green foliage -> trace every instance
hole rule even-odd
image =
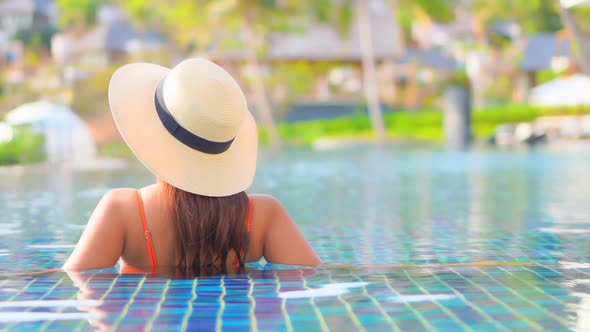
[[[22,41],[25,46],[34,51],[40,52],[42,48],[49,50],[52,36],[58,31],[53,27],[49,26],[47,27],[26,29],[22,29],[18,31],[14,34],[13,39],[17,40]]]
[[[395,14],[400,26],[403,31],[403,37],[407,40],[411,39],[411,35],[412,25],[416,17],[415,16],[414,8],[411,6],[399,6]]]
[[[557,7],[558,1],[552,0],[496,0],[492,1],[486,0],[475,0],[474,4],[474,8],[480,21],[485,25],[508,20],[512,20],[517,22],[522,25],[526,33],[557,31],[562,28],[562,23]]]
[[[526,105],[501,105],[497,106],[493,106],[479,109],[473,112],[472,119],[475,124],[481,124],[486,123],[496,125],[508,123],[528,122],[534,120],[542,114],[542,109],[534,106]]]
[[[314,87],[312,83],[315,79],[317,74],[314,70],[314,66],[310,63],[306,61],[297,61],[295,62],[285,62],[277,63],[272,67],[273,76],[269,83],[273,85],[280,85],[286,88],[290,94],[299,95],[303,95],[313,90]]]
[[[369,117],[365,115],[357,115],[349,117],[342,117],[326,120],[314,120],[289,124],[279,124],[278,129],[281,136],[296,142],[304,144],[310,144],[315,140],[322,137],[347,136],[352,136],[356,134],[371,132],[371,123]]]
[[[576,6],[571,9],[576,22],[579,27],[586,35],[590,33],[590,6]]]
[[[542,84],[550,81],[555,79],[559,77],[559,74],[556,74],[553,70],[549,69],[545,69],[538,72],[536,77],[537,81],[538,84]]]
[[[99,154],[104,157],[129,159],[133,157],[133,153],[125,142],[119,141],[115,142],[110,142],[102,144],[99,148]]]
[[[48,53],[50,48],[51,37],[57,32],[53,27],[43,27],[39,28],[23,29],[18,31],[14,34],[13,39],[21,41],[25,47],[24,51],[25,55],[25,60],[27,64],[37,64],[41,61],[43,53]]]
[[[458,69],[453,72],[446,81],[445,83],[448,85],[452,86],[456,86],[468,88],[470,87],[470,82],[469,78],[465,69]]]
[[[0,81],[2,93],[0,96],[0,118],[2,118],[6,113],[15,108],[21,105],[22,103],[39,99],[41,96],[39,92],[33,90],[27,82],[24,82],[16,84],[7,84],[2,82],[2,74],[0,71]]]
[[[158,21],[158,13],[155,9],[150,6],[149,2],[142,0],[128,0],[124,1],[121,1],[120,5],[122,6],[135,22],[142,26],[146,26],[154,24]]]
[[[453,1],[445,0],[390,0],[397,2],[396,8],[397,8],[395,15],[404,32],[405,37],[409,39],[410,32],[414,21],[420,15],[424,16],[425,15],[434,21],[439,22],[451,22],[454,18],[454,6]]]
[[[386,126],[387,132],[390,136],[398,138],[406,138],[431,141],[437,141],[443,138],[442,123],[442,113],[438,111],[426,110],[427,111],[413,112],[389,112],[385,114],[384,119]]]
[[[243,40],[245,27],[249,28],[257,40],[257,44],[263,44],[270,32],[291,31],[300,31],[309,25],[311,20],[334,23],[342,30],[347,30],[352,20],[352,0],[344,0],[336,2],[332,0],[317,0],[311,1],[285,0],[171,0],[164,2],[156,0],[128,0],[119,2],[139,26],[148,26],[165,32],[172,41],[181,49],[190,50],[194,48],[201,51],[209,50],[214,47],[229,46],[231,50],[244,47],[244,43],[251,43],[251,40]],[[265,50],[257,50],[263,54]]]
[[[110,79],[118,65],[113,65],[100,71],[95,72],[90,79],[78,82],[72,87],[71,86],[72,100],[71,106],[80,116],[87,118],[98,114],[102,112],[109,112],[108,99],[106,93]]]
[[[499,75],[483,90],[483,96],[485,100],[492,103],[501,104],[505,104],[510,102],[514,89],[514,77],[510,75]]]
[[[275,88],[280,89],[286,89],[290,98],[295,98],[299,96],[304,96],[312,93],[316,87],[315,83],[318,78],[322,76],[326,76],[332,69],[338,66],[338,63],[330,62],[311,62],[303,61],[276,62],[271,65],[271,70],[269,76],[266,81],[267,86],[271,89]]]
[[[43,161],[46,159],[44,148],[44,144],[45,140],[43,135],[33,133],[27,128],[15,128],[12,140],[6,142],[0,143],[0,165],[10,165],[31,163],[35,163]]]
[[[569,107],[543,108],[537,108],[537,111],[540,116],[571,116],[575,115],[577,116],[590,114],[590,107],[586,106],[571,106]]]
[[[270,145],[272,142],[271,136],[270,132],[268,128],[260,127],[258,127],[258,132],[259,144],[262,145]]]
[[[135,23],[141,27],[148,27],[157,29],[166,33],[169,39],[177,46],[186,50],[193,48],[196,43],[208,43],[211,39],[213,27],[209,30],[206,28],[208,23],[204,14],[207,10],[197,4],[203,4],[203,1],[182,1],[174,0],[163,3],[159,1],[130,0],[120,2],[124,9],[128,12]]]
[[[324,23],[329,23],[337,27],[342,34],[346,34],[350,32],[351,26],[354,16],[353,0],[344,0],[340,1],[326,0],[317,0],[315,1],[303,1],[309,6],[302,11],[307,13],[317,21]]]
[[[236,37],[242,34],[244,26],[248,25],[254,34],[263,40],[269,31],[282,31],[292,29],[294,23],[302,17],[296,14],[308,9],[312,2],[306,1],[250,0],[233,1],[229,0],[170,0],[165,3],[155,0],[130,0],[128,1],[121,1],[121,5],[127,10],[135,21],[141,25],[155,27],[166,32],[169,37],[180,47],[184,49],[195,47],[200,50],[207,50],[214,46],[223,45],[235,45]],[[227,43],[224,39],[231,39],[232,43]]]
[[[369,117],[364,113],[358,115],[329,119],[314,120],[287,124],[279,124],[279,132],[284,138],[293,142],[304,144],[312,144],[316,139],[328,137],[364,138],[373,136]],[[487,138],[494,134],[495,128],[499,125],[510,123],[530,122],[541,116],[552,115],[571,115],[590,114],[590,107],[544,108],[535,107],[528,105],[504,105],[477,109],[472,114],[473,133],[476,138]],[[384,120],[388,137],[400,139],[431,141],[440,141],[444,138],[443,123],[443,113],[438,110],[424,110],[415,112],[403,111],[389,111],[384,114]]]
[[[405,3],[410,4],[419,8],[432,19],[438,22],[451,22],[454,18],[454,6],[452,1],[446,0],[412,0],[410,1],[406,0]]]
[[[96,24],[97,11],[100,5],[105,3],[104,1],[98,0],[58,0],[57,4],[60,14],[60,24],[62,28],[83,27],[89,27]]]

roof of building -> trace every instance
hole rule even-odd
[[[84,44],[94,45],[103,49],[107,49],[113,51],[119,51],[123,52],[127,50],[128,42],[133,39],[139,39],[145,41],[153,41],[164,42],[164,38],[153,32],[139,32],[128,23],[123,21],[111,24],[98,26],[87,34],[83,39]]]
[[[75,41],[73,49],[73,53],[82,53],[95,50],[105,50],[117,52],[125,52],[129,50],[129,42],[133,40],[140,40],[146,43],[156,43],[162,45],[166,43],[166,39],[162,36],[152,31],[141,32],[137,30],[125,21],[121,21],[108,24],[104,24],[96,27],[89,31],[81,34],[77,31],[72,30],[63,34],[65,37]]]
[[[361,50],[361,38],[358,27],[358,21],[354,19],[348,33],[341,33],[335,26],[326,24],[314,24],[302,33],[279,33],[272,36],[270,43],[269,57],[277,59],[301,59],[324,60],[334,59],[351,60],[360,60],[362,55]],[[386,10],[378,11],[372,10],[370,19],[374,57],[378,59],[394,58],[399,52],[396,36],[400,35],[396,32],[391,11]]]
[[[450,55],[437,48],[419,49],[421,48],[408,48],[401,59],[401,62],[416,62],[424,66],[430,67],[436,69],[441,69],[452,70],[457,69],[460,65],[457,60]]]
[[[540,33],[529,38],[525,48],[523,60],[521,64],[521,69],[528,71],[536,71],[551,68],[551,62],[554,57],[563,56],[570,58],[572,55],[571,43],[569,39],[561,37],[553,33]]]
[[[0,13],[28,12],[33,12],[35,11],[47,14],[51,11],[54,4],[53,0],[5,0],[0,2]]]

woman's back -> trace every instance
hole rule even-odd
[[[140,267],[154,267],[150,253],[150,243],[146,237],[150,236],[157,265],[163,267],[176,266],[177,262],[176,247],[177,240],[174,230],[174,214],[170,209],[170,203],[165,205],[162,184],[155,184],[138,191],[131,189],[121,189],[121,195],[125,197],[129,204],[133,205],[134,196],[142,200],[138,202],[136,218],[125,221],[128,223],[125,241],[130,244],[128,249],[123,251],[121,262],[123,267],[127,266]],[[251,198],[252,206],[252,215],[242,221],[245,225],[250,224],[248,234],[249,240],[246,262],[258,261],[262,256],[262,248],[263,220],[255,221],[254,200],[258,201],[258,209],[266,210],[268,207],[264,199],[260,200],[254,194]],[[225,264],[235,264],[237,253],[231,251]],[[147,228],[150,234],[145,234],[146,232],[141,221],[141,210],[143,206]]]
[[[174,225],[174,211],[171,211],[167,193],[162,182],[138,190],[125,188],[112,190],[102,200],[89,222],[84,236],[64,266],[64,269],[80,270],[101,268],[115,265],[120,256],[121,272],[153,271],[154,267],[150,256],[149,241],[150,236],[158,268],[166,269],[176,267],[178,258],[176,249],[178,241]],[[321,262],[279,202],[271,196],[263,195],[251,195],[252,207],[251,227],[248,233],[249,244],[246,253],[245,262],[255,262],[264,257],[270,263],[301,265],[316,265]],[[226,265],[235,264],[237,253],[231,251],[225,261]],[[141,213],[142,204],[144,209],[149,234],[145,233]],[[241,222],[248,224],[247,218]],[[140,194],[141,201],[137,200]]]

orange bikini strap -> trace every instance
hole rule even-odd
[[[253,200],[251,196],[248,196],[249,202],[249,209],[247,223],[247,231],[250,232],[251,230],[252,219],[253,213]]]
[[[155,269],[157,266],[157,260],[155,254],[151,233],[148,227],[146,215],[144,206],[140,191],[136,190],[138,202],[140,215],[144,230],[144,235],[146,239],[146,243],[152,266],[152,269]]]
[[[250,233],[251,229],[252,220],[253,212],[253,200],[251,196],[248,196],[249,202],[249,207],[247,223],[247,232]],[[235,265],[239,265],[239,257],[237,256],[235,256],[234,263]],[[244,255],[244,251],[242,249],[241,254],[242,255]]]

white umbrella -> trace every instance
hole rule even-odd
[[[580,74],[576,74],[566,78],[559,78],[540,85],[532,89],[528,100],[533,104],[539,106],[569,106],[590,105],[590,77]]]
[[[10,111],[6,116],[6,122],[15,125],[27,125],[39,123],[48,124],[68,123],[75,122],[83,122],[75,113],[65,106],[44,101],[40,101],[38,102],[26,103]]]
[[[88,128],[82,119],[71,110],[63,105],[40,101],[41,102],[26,103],[9,112],[5,118],[6,123],[13,126],[29,126],[36,132],[43,134],[45,137],[45,145],[48,160],[53,162],[60,161],[71,161],[86,160],[94,158],[96,151],[95,143]]]

